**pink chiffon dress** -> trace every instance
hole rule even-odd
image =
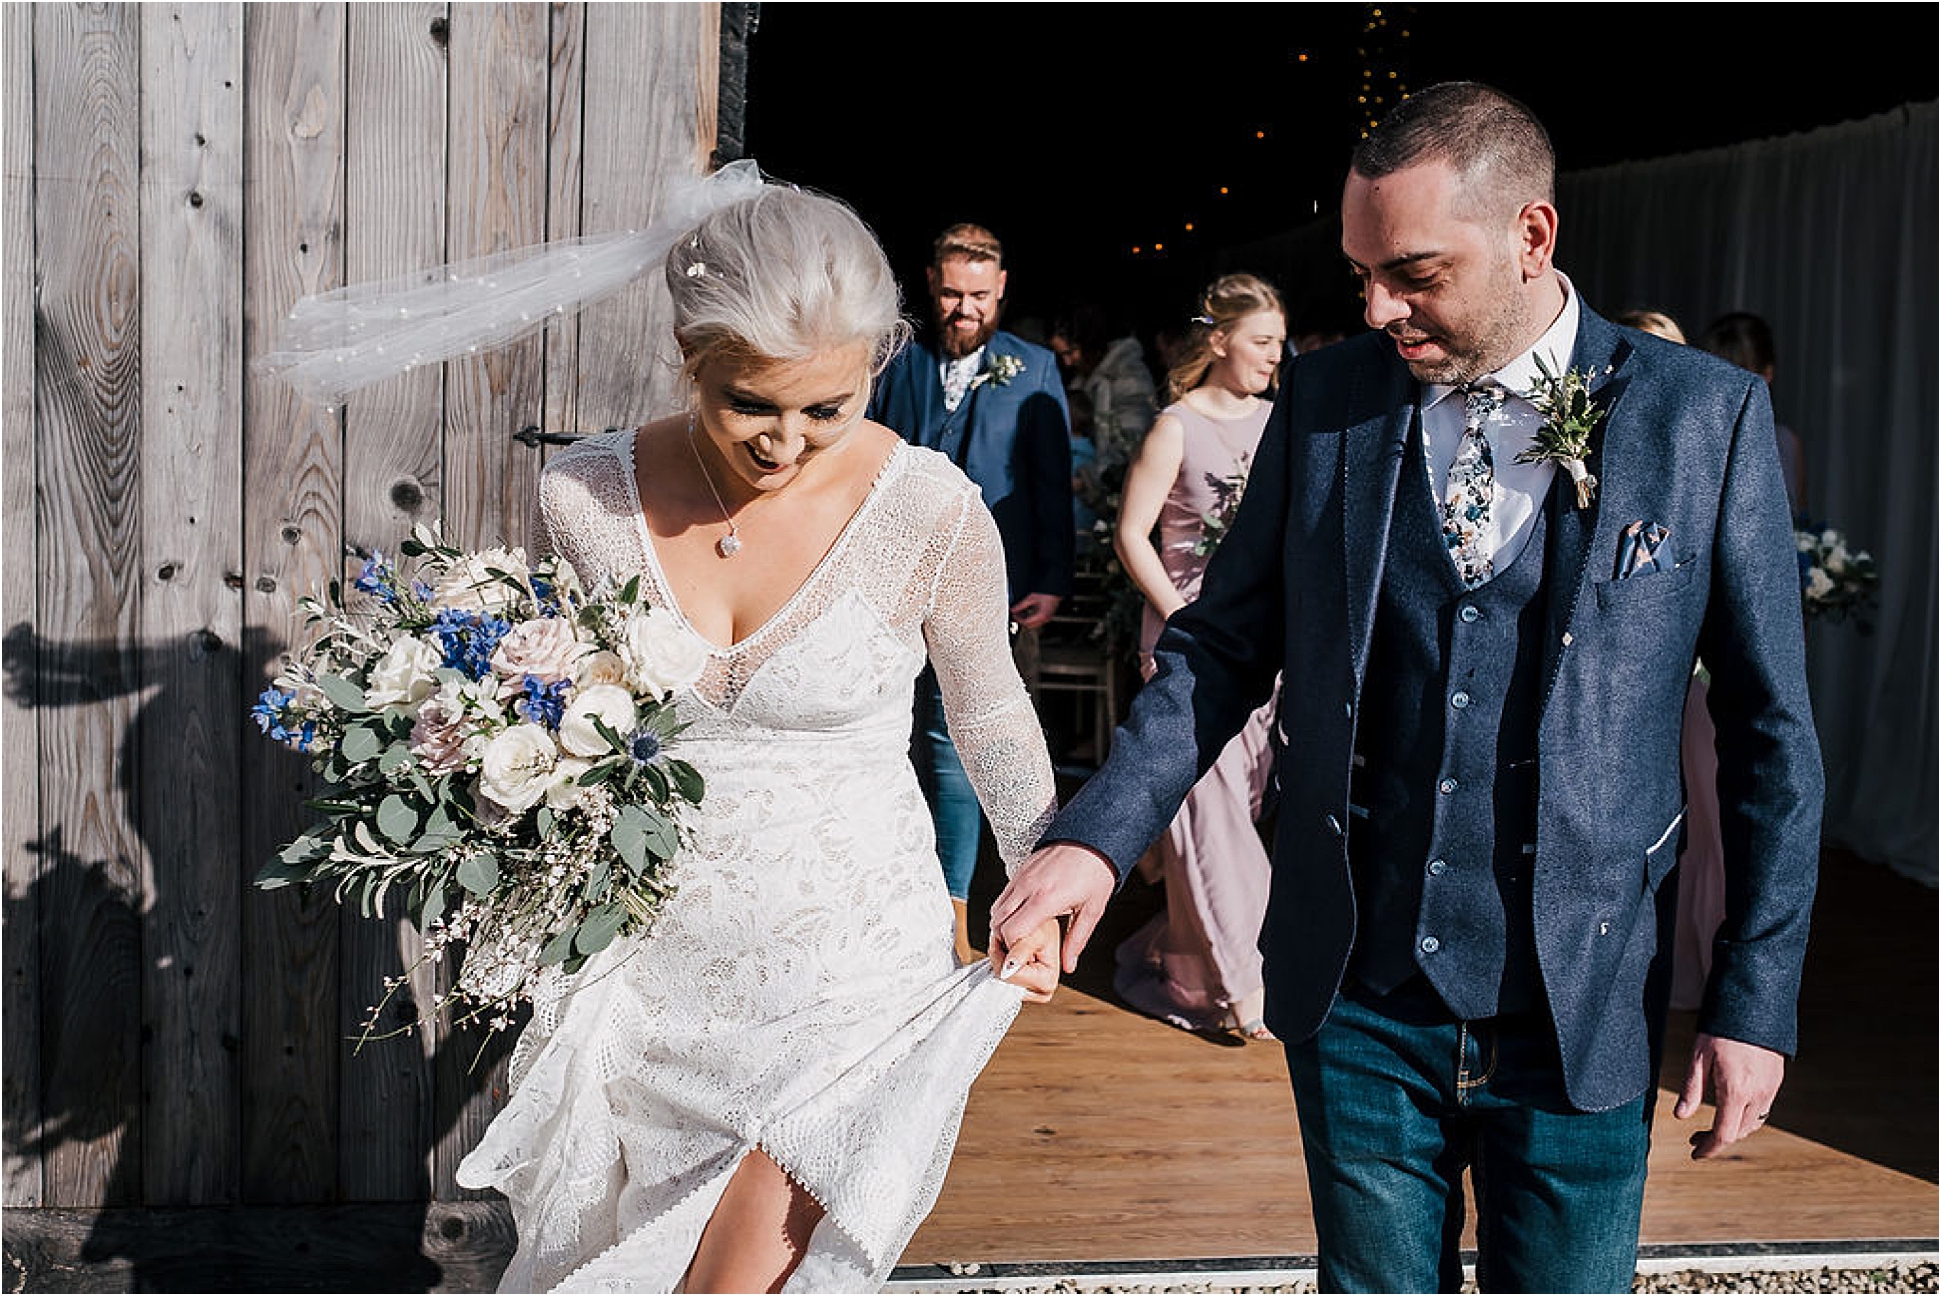
[[[1245,1024],[1231,1020],[1234,1003],[1262,987],[1262,962],[1257,943],[1268,895],[1270,860],[1256,826],[1272,771],[1272,732],[1276,699],[1258,709],[1197,784],[1152,852],[1166,892],[1166,907],[1116,950],[1115,989],[1130,1006],[1187,1030],[1214,1030]],[[1215,420],[1177,402],[1163,412],[1179,420],[1185,429],[1183,462],[1158,519],[1158,553],[1174,586],[1189,602],[1197,596],[1207,560],[1208,517],[1214,518],[1214,532],[1243,485],[1270,408],[1264,401],[1256,412],[1237,420]],[[1152,649],[1164,624],[1148,604],[1141,639],[1141,671],[1150,678]]]

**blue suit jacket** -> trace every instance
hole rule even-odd
[[[1710,708],[1717,724],[1727,899],[1699,1029],[1791,1054],[1795,1044],[1795,1003],[1817,872],[1823,775],[1806,692],[1798,571],[1765,383],[1700,351],[1613,325],[1584,309],[1571,365],[1597,373],[1593,396],[1606,411],[1589,464],[1600,483],[1591,506],[1580,510],[1566,481],[1552,492],[1546,570],[1549,616],[1542,667],[1533,917],[1538,958],[1572,1103],[1585,1110],[1611,1109],[1653,1083],[1675,887],[1660,889],[1677,858],[1683,802],[1680,760],[1681,714],[1696,655],[1711,668]],[[1270,900],[1260,942],[1266,959],[1267,1023],[1282,1039],[1302,1039],[1320,1027],[1340,985],[1357,924],[1347,853],[1349,772],[1398,472],[1423,470],[1415,382],[1382,334],[1373,333],[1303,356],[1289,355],[1241,510],[1209,567],[1199,599],[1173,616],[1155,650],[1157,674],[1141,692],[1107,762],[1045,834],[1094,846],[1125,872],[1169,821],[1186,793],[1284,671],[1280,810]],[[1614,580],[1621,528],[1638,519],[1668,526],[1666,570]]]
[[[1050,351],[1000,330],[987,343],[985,368],[997,354],[1018,357],[1024,368],[1006,383],[985,380],[968,393],[955,412],[945,410],[937,353],[926,339],[914,340],[895,356],[876,383],[868,415],[913,443],[944,451],[975,481],[997,524],[1005,552],[1013,602],[1033,592],[1063,596],[1071,592],[1075,554],[1072,471],[1067,403],[1056,360]]]

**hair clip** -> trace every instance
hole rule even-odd
[[[691,278],[701,276],[706,274],[707,270],[705,263],[697,261],[689,265],[684,272],[686,276]]]
[[[1204,325],[1208,327],[1217,327],[1216,321],[1211,316],[1204,314],[1193,316],[1189,322]]]

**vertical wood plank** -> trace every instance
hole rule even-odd
[[[4,622],[4,691],[0,703],[0,859],[4,864],[4,981],[0,1001],[5,1026],[0,1036],[0,1115],[4,1123],[4,1206],[34,1207],[42,1203],[39,927],[37,898],[38,854],[29,848],[40,834],[37,725],[36,574],[35,492],[37,479],[33,370],[35,230],[33,178],[34,146],[33,5],[9,5],[0,14],[0,222],[0,261],[11,270],[0,278],[0,330],[5,334],[4,367],[0,374],[0,538],[0,622]]]
[[[445,261],[448,7],[440,4],[350,5],[346,236],[347,272],[351,282],[390,277]],[[431,365],[359,392],[345,403],[344,516],[346,543],[359,550],[392,552],[414,523],[441,517],[444,494],[440,478],[443,411],[439,368]],[[429,1194],[430,1160],[435,1136],[430,1033],[417,1031],[372,1044],[344,1060],[339,1177],[343,1193],[353,1200],[425,1200]],[[435,992],[429,970],[418,966],[420,943],[408,922],[364,919],[353,910],[343,915],[343,1035],[355,1035],[367,1008],[381,1001],[384,978],[411,969],[411,994],[395,996],[379,1030],[410,1023]]]
[[[126,748],[141,688],[138,607],[140,386],[138,12],[135,6],[49,6],[35,9],[35,227],[61,233],[40,246],[41,293],[35,352],[38,413],[39,765],[41,807],[39,910],[41,923],[44,1203],[57,1206],[119,1205],[135,1201],[139,1180],[142,849],[129,818],[136,773]]]
[[[586,18],[583,224],[587,234],[635,228],[659,212],[667,184],[677,176],[701,174],[713,146],[698,147],[702,69],[717,64],[718,50],[707,37],[719,28],[717,4],[671,4],[667,5],[589,5]],[[586,429],[635,424],[674,408],[682,400],[668,295],[658,275],[649,275],[633,288],[588,310],[582,315],[579,355],[579,420]],[[653,112],[640,111],[641,87],[652,87]]]
[[[142,625],[150,698],[139,719],[140,824],[152,865],[153,890],[144,919],[144,1206],[234,1203],[239,1187],[240,890],[238,793],[242,754],[241,583],[243,92],[242,5],[143,5],[142,14],[142,526]]]
[[[547,180],[547,239],[556,241],[576,237],[581,233],[583,93],[587,4],[556,2],[550,6],[550,36]],[[579,315],[571,315],[546,329],[545,407],[541,424],[544,430],[559,432],[584,431],[578,420],[578,363]]]
[[[448,207],[449,257],[461,261],[542,242],[546,236],[549,25],[547,9],[527,3],[453,5],[450,30],[451,120]],[[537,336],[488,354],[447,365],[445,461],[446,534],[468,547],[523,543],[524,514],[536,484],[541,456],[511,435],[543,417],[544,339]],[[458,1187],[454,1171],[495,1114],[494,1092],[503,1093],[507,1051],[500,1040],[480,1056],[488,1036],[478,1029],[437,1026],[436,1137],[432,1159],[432,1196],[439,1201],[489,1195]],[[449,989],[449,976],[440,968],[438,990]]]
[[[546,239],[549,33],[545,8],[516,3],[453,5],[450,30],[451,114],[447,234],[450,259],[463,260],[536,244]],[[544,361],[542,340],[537,336],[490,353],[451,362],[446,372],[445,514],[447,535],[470,547],[513,542],[537,477],[537,457],[510,434],[540,419]]]
[[[244,13],[247,211],[243,252],[244,358],[270,351],[278,323],[297,299],[343,283],[343,164],[346,75],[344,3],[248,5]],[[293,888],[265,893],[246,886],[243,931],[242,1193],[252,1203],[324,1202],[336,1198],[340,1046],[336,904],[326,896],[304,901]],[[342,429],[339,415],[305,404],[281,382],[244,370],[243,525],[246,679],[251,693],[267,685],[293,632],[297,601],[340,569]],[[307,823],[301,803],[315,785],[307,760],[252,734],[242,770],[242,875],[245,880]]]

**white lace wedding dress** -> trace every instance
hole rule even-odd
[[[540,1000],[512,1055],[512,1096],[457,1173],[461,1185],[498,1188],[510,1199],[519,1237],[500,1290],[672,1291],[730,1177],[750,1149],[761,1148],[826,1209],[787,1291],[876,1290],[937,1197],[970,1086],[1018,1011],[1022,991],[954,958],[954,924],[927,809],[909,759],[913,682],[928,655],[937,668],[953,734],[1008,865],[1027,852],[1055,808],[1053,778],[1038,722],[1009,657],[1003,551],[976,487],[939,453],[903,445],[891,455],[863,504],[799,591],[765,625],[731,648],[712,645],[707,670],[677,706],[693,723],[678,748],[707,781],[691,847],[676,862],[677,893],[650,934],[612,947]],[[554,457],[542,477],[536,548],[554,547],[587,581],[642,572],[650,601],[677,611],[640,514],[629,431],[588,438]]]

